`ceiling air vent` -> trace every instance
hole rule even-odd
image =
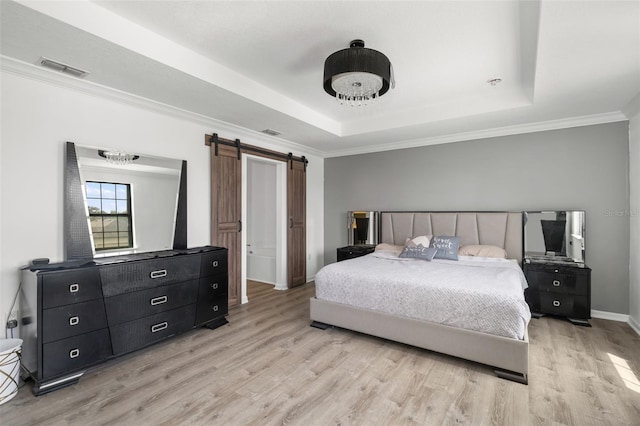
[[[90,72],[74,67],[70,66],[66,64],[43,57],[41,57],[39,63],[41,65],[48,68],[65,73],[69,74],[76,77],[82,78],[88,75]]]
[[[281,135],[281,132],[275,131],[277,130],[269,129],[265,129],[260,132],[267,134],[271,136],[277,136]]]

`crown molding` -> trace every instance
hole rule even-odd
[[[489,138],[546,131],[623,121],[627,121],[628,117],[623,113],[619,111],[614,112],[546,121],[493,128],[432,137],[415,139],[357,148],[333,151],[325,153],[325,158],[339,157],[420,147],[434,145]]]
[[[196,124],[207,126],[217,133],[234,139],[239,138],[268,149],[281,150],[288,152],[300,152],[307,156],[311,155],[324,158],[324,153],[319,150],[281,138],[274,137],[230,123],[169,105],[93,82],[76,78],[22,61],[2,55],[0,55],[0,69],[5,72],[89,95],[162,114],[175,118],[183,119]]]

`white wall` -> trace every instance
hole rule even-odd
[[[311,278],[323,264],[323,159],[299,147],[266,138],[257,133],[183,112],[73,79],[46,71],[39,68],[24,75],[10,69],[5,62],[0,77],[1,92],[0,175],[0,313],[4,322],[20,279],[18,268],[36,257],[47,257],[54,261],[63,261],[63,186],[64,142],[71,141],[82,145],[117,147],[148,154],[188,161],[188,246],[207,245],[210,241],[210,179],[209,148],[204,145],[204,134],[216,131],[222,138],[240,138],[243,142],[307,157],[310,162],[307,172],[307,273]]]
[[[640,335],[640,110],[630,119],[629,126],[629,170],[630,192],[630,251],[629,268],[630,278],[629,301],[629,323]]]
[[[248,183],[247,206],[248,223],[247,224],[247,243],[258,248],[276,248],[276,242],[276,164],[253,159],[247,160],[247,175]]]

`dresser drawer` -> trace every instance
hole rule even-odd
[[[191,281],[177,283],[165,286],[155,287],[151,289],[127,293],[112,297],[105,298],[105,303],[109,325],[114,325],[123,323],[173,309],[183,306],[196,303],[198,288],[198,280],[189,280]]]
[[[97,268],[85,268],[87,269],[67,270],[40,272],[42,283],[42,305],[43,309],[72,304],[102,298],[102,292],[98,270]]]
[[[200,275],[201,277],[218,274],[222,274],[227,273],[228,251],[226,250],[219,250],[203,253],[202,256]]]
[[[104,304],[102,300],[96,300],[47,309],[43,310],[42,323],[42,339],[43,343],[47,343],[105,328],[107,327]]]
[[[555,270],[544,270],[542,271],[530,271],[527,275],[527,279],[531,286],[536,288],[542,292],[549,292],[571,294],[588,295],[588,282],[587,277],[581,274],[573,273],[564,273],[559,269],[557,273]]]
[[[108,329],[103,329],[96,331],[76,336],[43,345],[43,358],[42,356],[43,369],[42,376],[46,378],[50,378],[57,375],[76,370],[81,370],[104,360],[112,355]]]
[[[178,256],[131,262],[122,264],[107,265],[100,268],[103,291],[105,297],[110,297],[131,292],[143,290],[179,282],[197,279],[200,267],[200,255],[180,255]]]
[[[192,329],[194,324],[195,312],[195,305],[189,305],[184,307],[160,313],[126,323],[110,327],[113,349],[115,355],[120,355],[138,349],[176,334]]]
[[[207,295],[207,297],[199,298],[197,306],[195,325],[200,325],[225,316],[228,312],[228,295],[226,294],[218,294],[214,296]]]

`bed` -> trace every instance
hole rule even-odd
[[[396,252],[380,251],[358,258],[325,266],[316,276],[316,296],[310,299],[311,325],[320,328],[336,326],[493,366],[497,376],[526,384],[528,379],[528,338],[527,329],[530,313],[524,299],[525,280],[519,264],[522,260],[523,248],[522,212],[379,212],[379,242],[399,246],[409,237],[424,235],[446,235],[460,237],[460,246],[475,245],[489,245],[503,248],[509,260],[461,256],[458,261],[435,259],[431,262],[413,259],[398,259]]]

